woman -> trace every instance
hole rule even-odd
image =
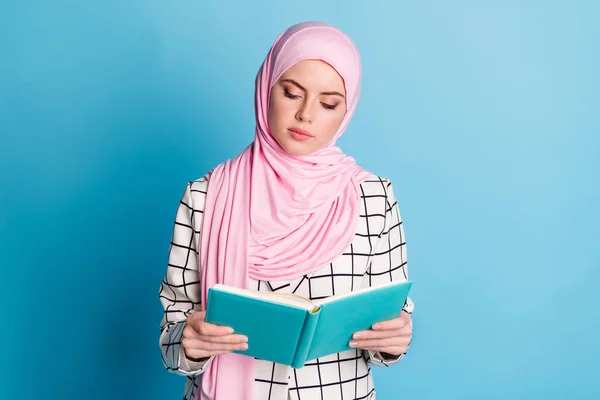
[[[238,156],[218,166],[205,176],[187,185],[177,213],[166,276],[161,285],[160,298],[165,310],[160,341],[164,363],[167,369],[188,377],[184,399],[274,399],[373,399],[375,395],[370,366],[388,366],[400,361],[410,344],[412,301],[408,300],[398,318],[377,324],[369,331],[357,332],[350,346],[355,349],[308,362],[303,368],[297,369],[234,353],[233,349],[247,349],[247,339],[226,327],[209,324],[204,321],[207,290],[217,282],[256,290],[295,293],[314,300],[394,280],[407,280],[406,254],[402,224],[390,181],[363,170],[334,144],[349,124],[358,102],[361,76],[360,56],[352,41],[340,31],[324,23],[301,23],[288,28],[275,41],[257,75],[255,101],[257,123],[254,141]]]

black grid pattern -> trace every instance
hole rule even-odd
[[[311,274],[300,277],[292,281],[251,281],[254,290],[294,293],[316,300],[385,282],[407,280],[406,247],[402,222],[391,182],[387,179],[375,176],[360,185],[361,199],[360,216],[355,237],[345,253],[336,260]],[[212,360],[203,363],[192,362],[186,358],[181,347],[181,339],[186,317],[191,313],[201,309],[198,264],[198,243],[208,179],[204,177],[187,185],[177,210],[166,275],[160,286],[160,300],[164,308],[164,315],[161,324],[160,342],[164,366],[170,371],[187,377],[183,400],[193,400],[197,387],[201,384],[202,373]],[[255,382],[256,400],[283,400],[336,400],[375,399],[375,392],[370,366],[386,367],[399,362],[404,355],[387,361],[378,353],[354,349],[309,361],[301,370],[262,360],[256,359]],[[414,306],[409,298],[403,309],[412,314]]]

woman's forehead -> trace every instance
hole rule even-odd
[[[292,80],[297,86],[301,86],[307,90],[340,91],[345,91],[344,81],[336,69],[326,62],[322,60],[308,59],[299,62],[293,65],[282,74],[279,80]]]

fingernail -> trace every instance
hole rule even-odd
[[[356,341],[351,341],[349,344],[350,347],[356,347],[357,343]]]
[[[356,333],[353,335],[353,339],[360,339],[361,337],[361,335],[357,333]]]
[[[232,328],[228,328],[227,332],[228,334],[232,334],[234,333],[234,329]]]
[[[248,342],[248,338],[244,336],[242,339],[242,342]]]
[[[381,327],[381,325],[379,324],[375,324],[374,326],[373,324],[373,329],[376,330],[380,329]]]
[[[244,344],[240,346],[241,348],[241,350],[246,350],[248,349],[248,345],[246,344]]]

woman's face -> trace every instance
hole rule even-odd
[[[272,135],[284,150],[293,155],[306,155],[326,146],[334,137],[346,113],[345,89],[343,80],[334,68],[322,61],[316,60],[304,60],[289,68],[271,88],[268,121]]]

